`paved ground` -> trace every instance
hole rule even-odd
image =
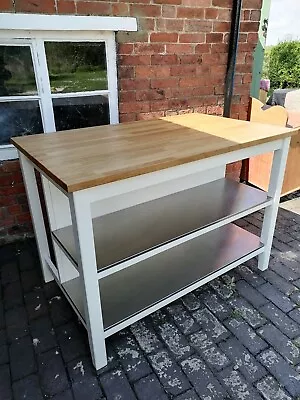
[[[39,271],[37,256],[33,240],[0,248],[1,271],[0,302],[0,399],[31,400],[47,399],[64,400],[77,399],[138,400],[161,400],[165,399],[188,400],[200,399],[207,400],[233,399],[244,400],[268,399],[275,400],[300,399],[300,216],[280,209],[270,270],[259,274],[253,261],[218,279],[171,305],[108,339],[109,365],[97,375],[91,364],[86,335],[55,283],[43,284]],[[257,234],[263,216],[258,213],[239,223]]]

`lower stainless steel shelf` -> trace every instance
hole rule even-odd
[[[265,192],[228,179],[220,179],[204,185],[177,193],[96,218],[93,221],[96,254],[98,270],[102,270],[125,260],[132,258],[137,255],[193,232],[198,231],[219,221],[223,221],[232,216],[240,217],[242,212],[250,213],[255,211],[254,207],[263,208],[270,200]],[[53,237],[76,265],[77,260],[72,227],[68,226],[53,232]]]
[[[258,237],[230,223],[222,228],[217,229],[132,266],[100,280],[99,284],[104,324],[105,331],[133,316],[168,298],[172,301],[171,296],[198,282],[248,255],[251,259],[251,254],[263,247]],[[82,301],[80,296],[79,279],[77,278],[62,285],[82,316],[84,315]]]

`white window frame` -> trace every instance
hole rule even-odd
[[[55,127],[52,98],[63,97],[73,97],[93,95],[108,95],[110,123],[115,124],[119,122],[118,95],[115,31],[137,31],[136,18],[122,17],[78,16],[40,15],[32,14],[9,14],[1,13],[0,18],[0,45],[19,45],[30,46],[37,86],[38,95],[14,96],[2,96],[0,101],[39,100],[44,133],[55,132]],[[108,89],[81,93],[51,94],[48,70],[44,45],[44,41],[104,42],[106,53],[107,73]],[[16,149],[11,145],[0,145],[0,161],[18,158]]]

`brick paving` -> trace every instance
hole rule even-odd
[[[245,400],[283,400],[300,399],[300,216],[281,209],[279,214],[269,271],[261,272],[257,270],[256,261],[252,260],[115,335],[107,340],[108,366],[96,373],[91,363],[86,333],[55,283],[44,284],[41,277],[35,244],[33,239],[0,247],[0,400],[31,400],[47,399],[60,400],[102,399],[113,400],[198,400],[220,400],[224,399]],[[260,212],[236,223],[256,233],[260,227],[263,216]]]

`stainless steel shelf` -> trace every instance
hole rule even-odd
[[[161,198],[96,218],[93,221],[96,254],[98,269],[100,271],[179,238],[233,216],[240,217],[242,212],[251,213],[255,207],[264,208],[269,201],[265,192],[236,182],[228,179],[221,179],[210,183]],[[72,228],[68,226],[53,232],[53,236],[56,241],[64,250],[72,261],[77,265],[77,259]]]
[[[257,250],[263,250],[263,246],[258,237],[232,224],[228,225],[205,234],[121,271],[99,280],[104,326],[106,331],[127,319],[127,325],[133,322],[132,317],[136,316],[135,321],[143,317],[139,314],[148,309],[144,316],[153,311],[150,307],[156,304],[158,310],[160,304],[168,298],[173,301],[172,295],[181,291],[198,282],[211,275],[225,268],[246,256],[252,258]],[[79,286],[79,277],[62,285],[82,315],[84,315]],[[111,334],[119,329],[115,329]]]

